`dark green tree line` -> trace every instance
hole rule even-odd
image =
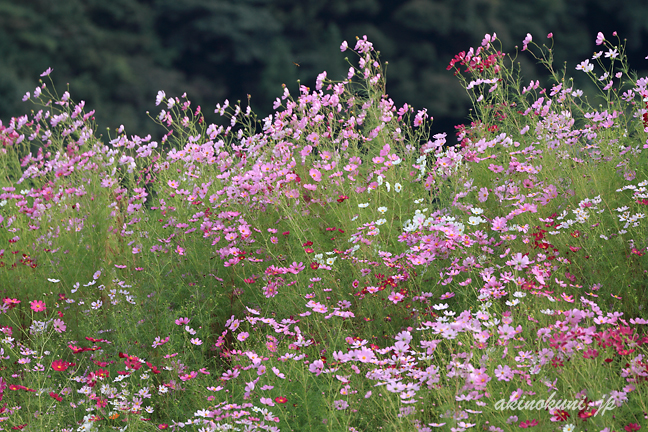
[[[124,123],[129,133],[162,135],[160,129],[145,115],[147,110],[153,111],[156,92],[164,89],[169,96],[186,92],[195,105],[201,105],[211,122],[214,105],[226,99],[243,100],[252,95],[252,108],[263,117],[272,111],[272,101],[282,93],[281,83],[287,84],[294,95],[298,92],[297,80],[312,87],[317,74],[325,70],[331,79],[342,79],[349,68],[338,48],[343,39],[354,45],[356,36],[368,35],[387,65],[388,93],[399,106],[406,102],[419,109],[426,107],[437,123],[435,129],[448,131],[467,116],[468,101],[457,81],[445,68],[456,53],[479,44],[484,34],[496,32],[506,52],[513,52],[528,32],[541,44],[549,32],[555,33],[557,63],[567,62],[569,69],[592,54],[594,36],[602,30],[609,38],[614,30],[627,39],[632,67],[645,71],[647,50],[643,40],[648,33],[648,4],[639,0],[631,0],[615,4],[601,0],[545,0],[522,2],[515,0],[307,0],[296,2],[292,0],[116,0],[109,2],[94,0],[24,0],[20,2],[0,0],[0,119],[6,124],[11,117],[28,112],[32,105],[20,102],[25,92],[33,90],[43,69],[54,68],[52,77],[60,93],[69,85],[74,100],[86,100],[87,106],[96,110],[99,126],[115,128]],[[541,72],[529,56],[520,56],[526,80],[541,76]]]

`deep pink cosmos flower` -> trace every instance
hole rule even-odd
[[[30,301],[31,309],[34,310],[36,312],[41,312],[46,310],[46,306],[44,302],[41,300],[35,300],[31,302]]]

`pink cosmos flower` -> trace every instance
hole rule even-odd
[[[505,218],[500,217],[496,217],[493,221],[492,228],[495,231],[499,231],[503,232],[508,230],[506,229],[508,229],[506,225],[507,221]]]
[[[322,372],[323,367],[324,369],[324,364],[321,360],[317,360],[312,363],[311,363],[309,367],[309,371],[316,374],[316,376],[320,375]]]
[[[321,181],[321,172],[318,170],[314,168],[313,168],[309,170],[309,175],[312,177],[314,181],[319,182]]]
[[[598,32],[596,40],[596,45],[601,45],[605,39],[605,38],[602,32]]]
[[[525,39],[523,41],[523,47],[522,51],[524,51],[527,49],[527,45],[532,41],[532,35],[528,33]]]
[[[41,300],[35,300],[31,302],[30,301],[31,309],[34,310],[36,312],[41,312],[46,310],[46,306],[44,302]]]
[[[267,398],[261,397],[260,400],[261,403],[265,405],[272,406],[274,406],[275,405],[271,398]]]
[[[176,325],[181,325],[188,324],[190,321],[190,319],[186,317],[182,318],[180,318],[174,321]]]
[[[481,188],[479,192],[478,197],[479,202],[484,202],[488,199],[489,193],[488,189],[484,187],[482,188]]]
[[[529,264],[534,262],[529,260],[528,256],[524,256],[520,253],[518,253],[514,256],[513,256],[511,260],[507,261],[506,262],[507,265],[514,266],[514,269],[518,271],[528,267]]]
[[[59,333],[61,333],[65,331],[66,330],[66,326],[63,320],[59,319],[54,319],[53,324],[54,329]]]

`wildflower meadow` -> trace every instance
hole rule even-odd
[[[485,36],[480,46],[457,54],[447,67],[463,84],[474,103],[467,123],[448,133],[431,134],[432,116],[423,108],[396,105],[387,94],[385,65],[366,36],[340,46],[350,65],[345,81],[333,81],[322,71],[313,87],[285,85],[269,116],[260,120],[244,103],[215,105],[220,121],[209,125],[202,112],[215,109],[192,105],[188,97],[158,93],[151,119],[165,132],[161,140],[95,124],[91,108],[54,88],[47,69],[36,89],[23,97],[35,110],[0,127],[0,430],[59,431],[468,431],[648,431],[648,255],[648,159],[648,80],[632,73],[624,52],[625,42],[616,35],[597,34],[592,58],[559,68],[552,62],[553,35],[538,41],[529,34],[514,54],[505,54],[496,34]],[[550,79],[526,82],[516,60],[523,55],[546,66]],[[588,95],[573,80],[588,78],[599,94]]]

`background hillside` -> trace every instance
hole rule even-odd
[[[88,107],[96,109],[100,128],[126,126],[127,133],[159,137],[161,130],[145,115],[147,110],[153,111],[156,92],[162,89],[169,95],[186,94],[208,114],[222,100],[245,100],[250,93],[253,109],[262,117],[272,112],[272,101],[282,93],[281,83],[287,84],[294,95],[298,90],[297,80],[312,87],[317,74],[326,70],[330,79],[342,78],[349,68],[338,48],[343,39],[353,47],[356,35],[367,35],[388,63],[388,94],[399,106],[406,102],[418,109],[425,108],[436,119],[432,130],[452,132],[453,126],[464,121],[469,108],[462,88],[446,67],[456,53],[479,44],[484,34],[496,32],[507,53],[513,53],[528,32],[541,44],[550,31],[555,35],[557,64],[565,63],[573,76],[576,64],[593,54],[595,33],[602,31],[610,40],[614,31],[627,40],[630,63],[639,73],[648,71],[646,37],[648,33],[648,3],[640,0],[628,0],[614,4],[603,0],[542,0],[524,3],[517,0],[306,0],[297,2],[290,0],[33,0],[14,1],[0,0],[0,118],[5,125],[11,117],[27,113],[33,106],[20,100],[26,91],[33,91],[41,72],[51,66],[57,90],[62,93],[69,82],[73,99],[86,101]],[[527,54],[521,57],[525,80],[542,77],[534,75],[539,68]]]

